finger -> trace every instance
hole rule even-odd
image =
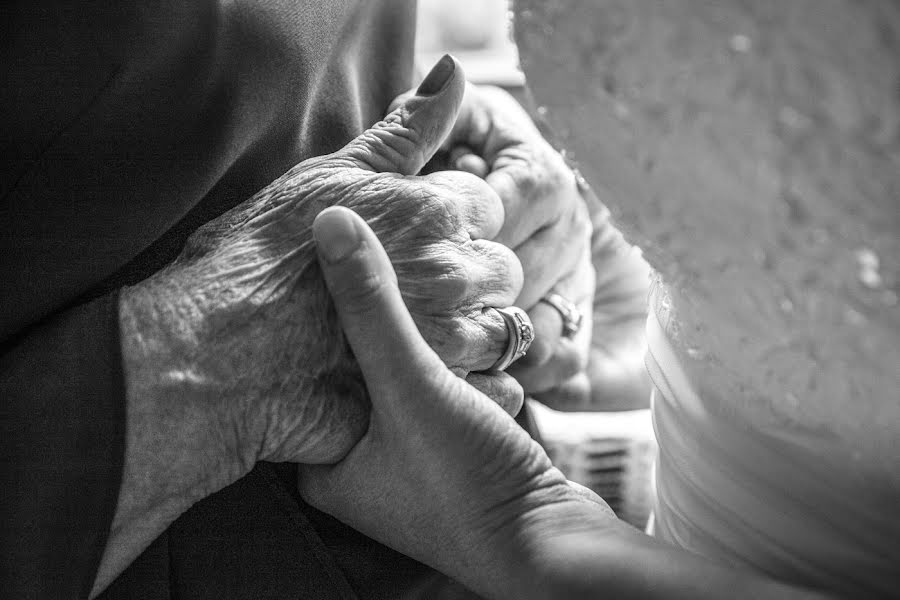
[[[439,171],[423,176],[424,180],[444,192],[441,196],[452,200],[455,212],[461,214],[463,224],[473,239],[493,239],[504,225],[504,209],[502,201],[495,191],[482,179],[470,173],[459,171]]]
[[[578,209],[570,215],[539,231],[518,246],[514,247],[525,272],[525,283],[517,303],[522,306],[532,306],[556,286],[557,282],[568,274],[585,265],[590,269],[590,244],[591,224],[586,215],[586,210]]]
[[[535,333],[534,340],[526,355],[520,361],[521,366],[539,367],[547,363],[553,355],[560,340],[563,336],[563,320],[558,310],[543,302],[539,302],[527,311],[533,323]]]
[[[505,213],[509,218],[502,230],[495,239],[515,249],[537,232],[553,223],[558,216],[559,207],[552,202],[543,202],[536,192],[537,184],[532,181],[537,167],[529,164],[526,159],[515,159],[513,164],[494,165],[484,180],[497,192],[503,202]]]
[[[418,322],[422,334],[437,354],[451,370],[466,372],[484,371],[490,369],[501,357],[508,346],[509,334],[505,320],[495,308],[485,308],[469,315],[440,318],[427,318]]]
[[[473,150],[467,146],[463,145],[459,145],[452,148],[449,155],[449,163],[457,170],[470,173],[480,178],[485,178],[490,169],[484,158],[475,154]]]
[[[453,128],[460,108],[466,85],[463,69],[451,55],[444,55],[435,65],[420,85],[415,94],[407,97],[381,121],[377,123],[332,156],[349,161],[356,167],[377,172],[393,172],[405,175],[416,175],[440,147]]]
[[[450,150],[456,145],[465,145],[472,149],[472,153],[483,159],[490,167],[504,150],[521,143],[532,143],[542,139],[526,110],[522,106],[511,94],[496,86],[474,85],[470,83],[467,87],[462,110],[445,147]]]
[[[511,416],[516,416],[521,409],[524,401],[524,392],[518,382],[512,377],[504,372],[493,372],[489,373],[471,373],[466,377],[466,381],[485,395],[493,400]]]
[[[527,355],[521,359],[521,364],[538,368],[551,358],[564,334],[564,323],[562,315],[553,305],[539,300],[528,311],[535,329],[535,339]],[[585,328],[592,308],[591,295],[594,288],[594,268],[587,248],[578,267],[573,272],[556,282],[549,292],[554,292],[575,303],[582,315],[581,329]],[[590,342],[590,338],[584,340],[585,352]],[[518,301],[525,295],[523,291]],[[579,329],[578,336],[583,335]],[[541,298],[547,297],[545,293]]]
[[[591,310],[591,299],[589,295],[578,304],[578,308],[582,315],[582,320],[580,328],[572,338],[562,336],[558,337],[551,356],[546,362],[539,366],[533,366],[520,362],[514,370],[509,371],[521,382],[527,394],[539,393],[557,387],[577,373],[585,370],[590,361],[593,326]]]
[[[505,337],[505,324],[499,314],[493,309],[487,309],[468,316],[437,317],[429,316],[416,321],[422,334],[436,354],[450,370],[458,374],[488,369],[499,358],[506,346]]]
[[[505,225],[496,240],[515,248],[536,233],[563,219],[569,218],[581,201],[576,188],[574,176],[556,152],[542,141],[514,144],[500,151],[493,161],[489,162],[491,169],[485,179],[497,192],[504,204],[506,215]]]
[[[590,378],[586,372],[582,371],[562,383],[558,386],[548,390],[534,394],[535,399],[553,409],[568,412],[597,410],[592,404]]]
[[[375,235],[363,219],[346,207],[330,207],[321,212],[312,225],[322,271],[346,336],[363,373],[371,397],[390,399],[398,395],[395,391],[420,392],[427,382],[440,384],[440,378],[452,376],[418,331],[401,297],[394,271],[387,254]]]
[[[552,356],[545,364],[538,368],[529,367],[521,363],[515,363],[507,371],[518,380],[528,394],[539,393],[556,387],[579,372],[586,368],[587,358],[587,353],[582,351],[573,339],[561,338]]]
[[[506,307],[512,305],[520,294],[524,283],[524,276],[522,266],[514,252],[505,246],[488,240],[475,240],[463,247],[463,251],[468,257],[470,284],[470,292],[466,300],[467,304],[494,307]]]
[[[509,344],[510,336],[505,320],[494,307],[511,307],[522,286],[522,271],[515,254],[506,247],[487,240],[475,240],[460,249],[466,255],[458,262],[464,266],[468,285],[465,297],[452,307],[453,316],[443,319],[430,318],[418,323],[422,332],[448,366],[464,368],[469,371],[481,371],[489,368],[500,359]]]
[[[487,240],[475,240],[461,243],[445,241],[421,246],[421,255],[408,259],[394,259],[392,263],[402,286],[403,298],[414,315],[418,317],[463,316],[472,314],[486,306],[503,307],[511,305],[519,294],[523,283],[522,269],[515,254],[506,247]],[[433,341],[426,334],[426,340]]]

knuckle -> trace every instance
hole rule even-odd
[[[464,318],[451,317],[446,319],[442,319],[434,340],[430,340],[435,351],[448,366],[454,367],[459,366],[466,367],[468,355],[472,350],[470,326]]]
[[[459,300],[463,300],[469,297],[471,294],[473,278],[470,266],[464,260],[458,260],[453,263],[443,279],[447,288],[446,292],[449,297]]]
[[[442,171],[428,176],[428,182],[437,189],[453,216],[452,225],[456,228],[463,227],[473,236],[492,238],[502,227],[504,216],[504,207],[501,199],[495,190],[483,179],[471,173],[460,171]]]
[[[460,315],[442,319],[435,350],[448,365],[462,367],[469,371],[477,371],[487,369],[501,356],[507,345],[508,337],[505,322],[493,309],[486,309],[475,315],[464,316]]]
[[[467,299],[472,294],[473,271],[465,260],[453,256],[450,260],[445,261],[439,273],[435,279],[435,294],[454,303],[459,303]]]
[[[459,216],[454,206],[445,199],[446,194],[429,185],[423,185],[412,178],[381,174],[353,196],[351,206],[368,221],[391,256],[401,259],[421,257],[435,244],[464,239],[458,232]]]
[[[475,319],[478,326],[486,338],[484,353],[491,358],[491,363],[497,360],[505,350],[509,340],[509,333],[504,319],[493,309],[483,309]]]
[[[522,197],[531,202],[538,201],[542,199],[544,188],[541,175],[532,167],[527,169],[519,169],[514,173],[509,173],[515,188]]]
[[[407,188],[395,203],[397,208],[392,206],[389,210],[397,210],[399,215],[405,222],[402,226],[409,231],[415,239],[441,240],[452,238],[457,238],[462,230],[462,205],[456,193],[429,182],[422,182],[415,179],[406,179]]]
[[[552,149],[548,148],[548,157],[547,161],[548,169],[548,177],[551,183],[556,189],[571,190],[575,190],[577,186],[575,176],[571,169],[566,165],[565,161],[559,153]]]
[[[463,203],[467,208],[465,217],[468,222],[470,231],[478,232],[479,237],[493,238],[502,228],[505,217],[505,209],[499,196],[484,181],[479,179],[480,184],[469,191],[469,198]]]
[[[421,135],[418,130],[406,126],[406,120],[403,111],[395,111],[369,129],[362,133],[346,147],[347,154],[379,171],[394,171],[397,165],[405,165],[420,161],[422,153]]]
[[[542,167],[534,170],[534,192],[542,201],[552,205],[557,220],[573,212],[576,201],[579,197],[574,174],[565,163],[561,155],[549,146],[543,151],[539,153],[539,158],[535,159]]]
[[[517,296],[520,292],[524,284],[524,269],[519,258],[514,251],[507,247],[500,244],[492,244],[497,248],[500,255],[496,263],[498,266],[502,267],[505,278],[512,292]]]
[[[487,305],[507,305],[512,303],[519,294],[524,284],[524,272],[522,264],[514,251],[499,243],[483,240],[475,240],[467,246],[472,256],[472,261],[477,264],[477,269],[472,269],[474,275],[478,277],[473,286],[477,291],[476,298],[471,299],[475,302]]]
[[[466,300],[473,294],[472,287],[474,279],[471,266],[461,255],[455,244],[446,241],[435,244],[426,244],[405,256],[389,251],[405,299],[429,311],[457,309],[466,304]]]

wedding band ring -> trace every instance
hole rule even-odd
[[[580,330],[583,320],[583,316],[581,312],[574,303],[561,295],[556,293],[550,293],[539,300],[553,307],[560,313],[563,323],[563,335],[568,338],[572,337]]]
[[[504,319],[509,336],[507,347],[503,354],[491,368],[491,370],[503,371],[520,358],[524,356],[534,339],[534,328],[526,312],[518,307],[512,306],[505,308],[499,308],[495,309]]]

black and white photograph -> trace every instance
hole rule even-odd
[[[900,599],[900,0],[11,0],[0,5],[0,600],[755,600]]]

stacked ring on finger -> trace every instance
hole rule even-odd
[[[515,361],[524,356],[534,339],[534,327],[525,311],[515,306],[504,308],[495,309],[504,319],[509,337],[506,349],[501,357],[492,365],[491,370],[502,371],[509,367]]]
[[[574,303],[561,295],[556,293],[550,293],[539,300],[556,309],[561,315],[563,322],[563,335],[568,338],[572,338],[580,329],[583,321],[583,316],[581,312]]]

